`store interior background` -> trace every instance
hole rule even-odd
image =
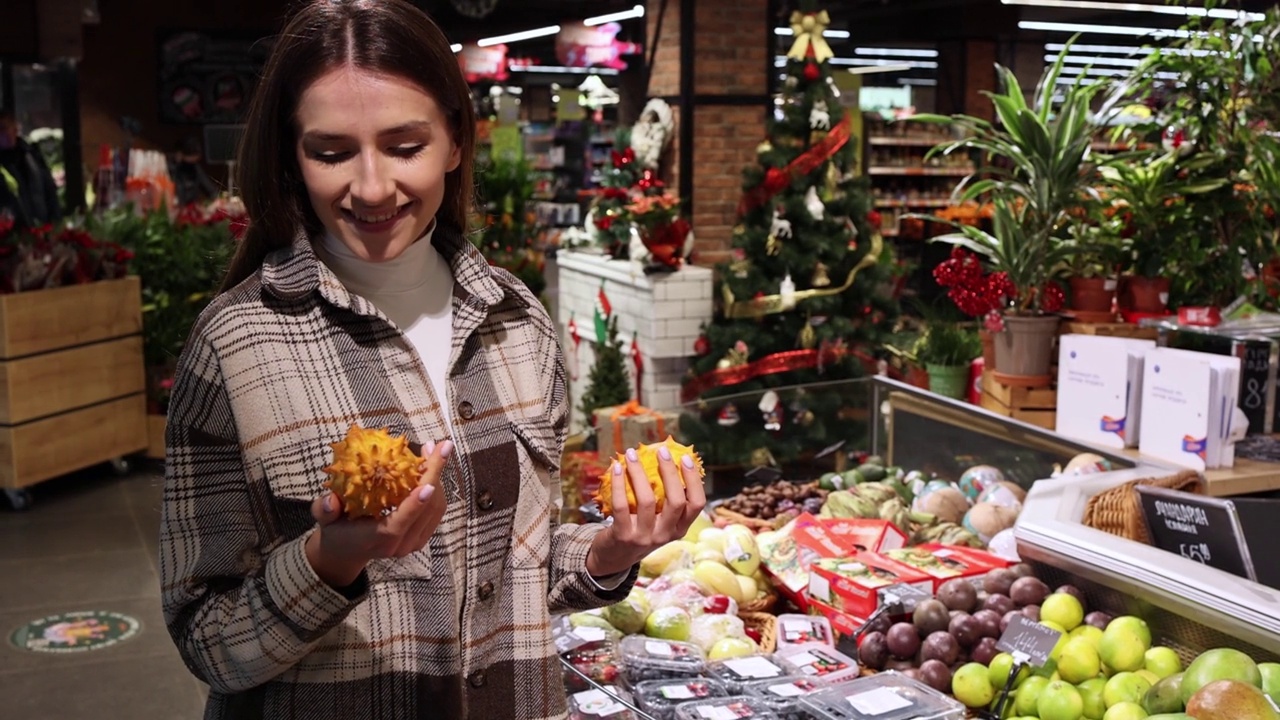
[[[619,21],[618,41],[639,43],[644,53],[623,56],[627,69],[599,71],[560,68],[553,35],[508,43],[508,57],[526,59],[529,65],[500,82],[478,81],[473,90],[495,118],[501,106],[514,107],[527,157],[533,160],[550,153],[544,137],[556,127],[561,91],[594,76],[617,95],[617,102],[599,109],[600,137],[634,120],[648,97],[665,97],[677,111],[677,135],[662,176],[692,207],[696,264],[709,267],[727,258],[743,167],[752,164],[781,83],[779,61],[790,45],[787,18],[794,7],[783,0],[615,0],[498,0],[496,10],[482,18],[468,17],[446,0],[418,0],[454,42],[462,43],[615,13],[635,15]],[[69,719],[107,717],[193,718],[200,717],[204,690],[182,666],[161,623],[155,560],[162,474],[159,462],[139,459],[125,476],[99,466],[33,487],[34,504],[27,512],[0,512],[0,632],[31,618],[82,608],[110,608],[142,619],[140,636],[104,652],[64,655],[24,654],[0,637],[0,690],[8,717]],[[277,27],[288,5],[280,0],[224,0],[199,4],[166,0],[5,0],[0,11],[0,107],[14,111],[24,130],[61,128],[68,189],[91,184],[102,146],[118,147],[131,137],[134,147],[172,152],[190,137],[207,140],[202,122],[176,122],[165,117],[161,45],[181,33],[197,33],[250,50]],[[1137,36],[1098,31],[1099,26],[1176,28],[1184,17],[1002,0],[832,0],[820,4],[830,15],[829,39],[835,70],[856,70],[837,80],[867,119],[909,111],[990,114],[983,92],[996,86],[995,62],[1011,67],[1025,87],[1034,86],[1050,59],[1075,30],[1084,50],[1068,64],[1068,72],[1101,74],[1126,70],[1125,51],[1106,49],[1138,45]],[[902,160],[867,144],[863,163],[881,188],[886,217],[908,180],[894,173]],[[608,145],[604,143],[565,185],[547,190],[548,205],[579,205],[577,190],[594,186]],[[896,227],[885,226],[885,235],[905,254],[936,262],[947,252],[914,239],[894,239]],[[943,171],[935,179],[915,178],[925,188],[952,187],[957,177]],[[227,183],[227,164],[205,164],[216,183]],[[1264,10],[1271,2],[1240,2],[1245,10]],[[565,227],[581,223],[580,213],[561,215]],[[554,279],[549,277],[548,302],[556,303]],[[252,66],[252,54],[227,60]]]

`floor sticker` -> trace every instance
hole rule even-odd
[[[11,636],[11,641],[17,648],[37,652],[60,653],[84,652],[106,648],[129,639],[139,632],[140,624],[137,619],[123,614],[104,611],[81,611],[53,615],[29,622],[15,630]]]

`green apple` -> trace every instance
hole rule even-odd
[[[1070,639],[1084,638],[1089,640],[1097,649],[1100,645],[1103,634],[1103,630],[1091,625],[1080,625],[1070,632]]]
[[[1041,621],[1048,621],[1056,623],[1067,631],[1071,631],[1082,624],[1084,616],[1084,608],[1080,602],[1075,596],[1065,593],[1057,593],[1047,597],[1042,604],[1040,616]]]
[[[1262,688],[1262,675],[1256,663],[1247,654],[1231,648],[1216,648],[1203,653],[1192,662],[1184,673],[1180,689],[1182,701],[1186,704],[1195,693],[1209,683],[1220,680],[1237,680],[1258,688]]]
[[[997,693],[1004,688],[1012,671],[1014,660],[1011,654],[1005,653],[1000,653],[993,659],[988,667],[990,681]],[[1012,689],[1017,689],[1030,675],[1030,670],[1024,664],[1015,680]]]
[[[1127,702],[1139,705],[1152,686],[1146,679],[1133,672],[1120,672],[1108,680],[1104,688],[1104,701],[1108,709],[1118,704]]]
[[[1148,716],[1142,706],[1136,703],[1130,702],[1123,702],[1109,708],[1104,716],[1104,720],[1145,720]]]
[[[1103,720],[1106,710],[1103,694],[1106,682],[1106,678],[1092,678],[1079,684],[1077,688],[1081,695],[1084,703],[1083,717],[1089,720]]]
[[[1113,627],[1135,633],[1141,638],[1144,645],[1150,647],[1152,643],[1152,637],[1149,625],[1143,620],[1135,616],[1120,616],[1112,620],[1105,630],[1109,630]]]
[[[1183,671],[1181,659],[1176,651],[1171,648],[1163,646],[1151,647],[1144,655],[1144,669],[1154,674],[1160,680]]]
[[[973,708],[985,707],[991,703],[997,692],[990,681],[987,667],[979,663],[971,662],[958,669],[952,679],[952,692],[956,699],[968,707]]]
[[[1261,688],[1275,703],[1280,703],[1280,663],[1260,663],[1258,667],[1262,680]]]
[[[1032,716],[1037,714],[1038,702],[1040,695],[1050,682],[1047,678],[1039,676],[1032,676],[1024,681],[1015,694],[1015,711],[1022,716]]]
[[[1104,632],[1099,645],[1099,651],[1102,661],[1114,672],[1132,672],[1143,668],[1145,663],[1145,654],[1150,646],[1150,632],[1145,623],[1137,618],[1128,617],[1112,621]],[[1126,619],[1133,622],[1120,622]]]
[[[1082,720],[1084,707],[1083,699],[1077,689],[1072,685],[1063,681],[1050,682],[1041,692],[1037,704],[1038,715],[1043,720]]]
[[[1074,684],[1078,684],[1098,676],[1101,670],[1101,661],[1097,650],[1087,638],[1075,638],[1067,641],[1060,652],[1057,671],[1064,681]]]

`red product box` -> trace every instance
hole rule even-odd
[[[840,611],[829,605],[814,599],[809,599],[809,614],[820,615],[826,618],[831,624],[833,630],[838,636],[851,638],[866,624],[867,620]]]
[[[883,553],[887,551],[906,547],[908,538],[905,533],[888,521],[867,519],[828,519],[820,521],[826,526],[828,533],[847,548],[847,553],[851,555],[863,552]]]
[[[757,541],[763,566],[774,582],[781,595],[793,603],[802,611],[808,611],[806,590],[810,581],[810,566],[812,562],[824,558],[842,557],[849,554],[848,550],[826,531],[819,520],[811,514],[803,513],[777,533],[765,533],[758,536]]]
[[[811,551],[824,558],[836,558],[851,555],[851,549],[829,530],[825,522],[808,513],[804,513],[796,518],[793,536],[800,547]]]
[[[889,557],[872,553],[860,553],[854,557],[818,560],[811,565],[808,594],[811,599],[827,604],[840,612],[859,617],[870,617],[879,606],[879,591],[899,586],[910,586],[926,592],[932,592],[934,587],[932,578],[910,566],[897,562]]]
[[[908,548],[890,551],[884,554],[896,561],[909,566],[933,580],[932,590],[936,592],[947,581],[958,578],[980,579],[993,569],[1008,567],[1008,562],[987,552],[966,547],[941,545],[936,543],[930,543]]]

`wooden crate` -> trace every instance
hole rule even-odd
[[[150,459],[164,460],[166,455],[165,435],[166,429],[166,416],[162,414],[147,414],[148,444],[145,456]]]
[[[24,488],[47,479],[144,450],[148,447],[140,283],[137,277],[0,296],[0,488]]]
[[[981,407],[988,410],[1007,417],[1050,430],[1054,429],[1056,424],[1057,391],[1051,387],[1039,388],[1027,388],[1007,385],[996,380],[992,372],[988,371],[983,374],[982,385]]]
[[[1152,340],[1156,340],[1159,333],[1158,329],[1138,326],[1130,323],[1087,323],[1066,321],[1060,325],[1060,334],[1077,334]]]

